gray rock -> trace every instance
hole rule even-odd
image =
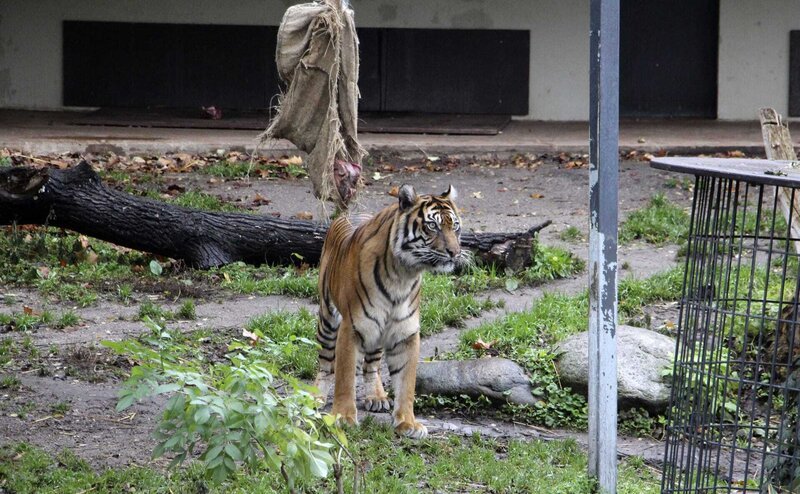
[[[462,361],[448,361],[420,362],[417,372],[416,393],[422,394],[460,395],[464,394],[476,398],[482,395],[494,400],[506,400],[513,403],[528,405],[534,404],[539,400],[531,394],[530,379],[522,368],[512,361],[501,358],[482,358]]]
[[[618,387],[618,400],[620,408],[643,407],[654,412],[661,412],[667,407],[670,395],[669,384],[662,374],[663,370],[672,367],[675,347],[675,339],[646,329],[629,326],[619,325],[616,331]],[[572,387],[577,391],[585,393],[588,385],[588,332],[582,332],[569,337],[559,344],[557,350],[561,355],[556,363],[562,384]]]

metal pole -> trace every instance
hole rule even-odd
[[[599,492],[605,494],[616,493],[617,467],[616,439],[617,407],[617,370],[615,337],[617,322],[617,266],[619,98],[619,36],[620,0],[591,0],[590,25],[590,199],[589,271],[590,297],[589,342],[589,475],[597,479]]]

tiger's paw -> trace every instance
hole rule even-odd
[[[339,424],[348,425],[354,426],[358,424],[357,413],[354,406],[352,408],[348,407],[347,409],[338,409],[335,405],[331,412],[332,415],[337,416],[337,421]]]
[[[385,413],[390,411],[393,405],[393,400],[386,395],[382,397],[376,396],[368,397],[364,400],[363,405],[364,410],[372,412],[381,413]]]
[[[427,428],[419,422],[415,421],[404,421],[395,425],[395,431],[399,434],[414,439],[421,439],[426,437],[428,433]]]

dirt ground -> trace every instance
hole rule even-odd
[[[0,442],[26,441],[53,452],[69,447],[96,467],[154,464],[150,457],[155,441],[149,436],[161,412],[162,400],[151,400],[136,405],[122,413],[115,412],[117,390],[128,362],[108,361],[113,358],[97,346],[100,340],[129,338],[147,330],[136,318],[137,303],[127,306],[103,296],[94,306],[74,309],[84,323],[70,330],[40,329],[28,335],[35,346],[43,353],[56,349],[69,358],[58,363],[47,376],[42,376],[33,368],[17,372],[23,386],[17,390],[0,389]],[[379,163],[365,173],[368,183],[359,202],[363,211],[375,211],[395,200],[386,193],[394,186],[409,182],[421,193],[442,192],[452,183],[458,190],[464,226],[472,231],[519,231],[549,219],[553,224],[540,233],[542,243],[564,247],[585,259],[587,255],[587,241],[565,242],[558,235],[570,226],[578,227],[585,239],[588,228],[588,172],[584,167],[568,168],[554,160],[534,167],[461,165],[433,172],[420,167],[381,168]],[[289,180],[215,181],[201,174],[166,175],[165,186],[175,182],[188,190],[200,189],[223,198],[250,204],[257,195],[271,202],[258,208],[260,213],[291,217],[305,210],[320,218],[318,203],[311,194],[309,179]],[[221,331],[237,330],[255,316],[275,309],[294,310],[304,307],[315,310],[311,300],[276,296],[266,297],[210,293],[197,301],[197,321],[173,323],[180,329],[203,327]],[[620,217],[643,206],[657,192],[688,208],[691,194],[680,188],[668,188],[665,183],[675,175],[651,169],[647,162],[631,161],[620,165]],[[502,437],[576,437],[581,440],[583,435],[500,422],[495,419],[467,419],[444,415],[423,417],[433,435],[479,433]],[[544,291],[577,292],[586,288],[586,273],[576,277],[509,293],[500,290],[482,295],[505,299],[505,307],[467,321],[467,329],[508,312],[529,308]],[[675,265],[676,247],[639,244],[620,248],[621,276],[645,277]],[[2,312],[20,312],[24,306],[53,310],[58,313],[72,307],[54,304],[31,290],[0,286],[0,295],[12,303],[0,306]],[[620,446],[623,453],[641,455],[656,462],[664,447],[656,441],[622,438]],[[424,356],[453,349],[461,329],[450,328],[422,342]],[[675,305],[649,308],[651,326],[659,326],[668,321],[677,322]],[[68,411],[63,416],[53,410],[58,403],[69,403]],[[156,294],[147,296],[168,307],[175,305]],[[84,372],[63,372],[70,360]],[[13,332],[2,335],[21,340],[27,335]]]

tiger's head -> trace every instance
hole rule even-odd
[[[446,192],[438,196],[426,195],[418,196],[412,186],[406,184],[401,187],[398,194],[400,218],[397,224],[396,240],[393,251],[395,256],[406,268],[414,270],[427,270],[444,273],[450,272],[466,262],[467,254],[460,247],[461,223],[457,208],[454,202],[457,196],[456,189],[451,185]]]

